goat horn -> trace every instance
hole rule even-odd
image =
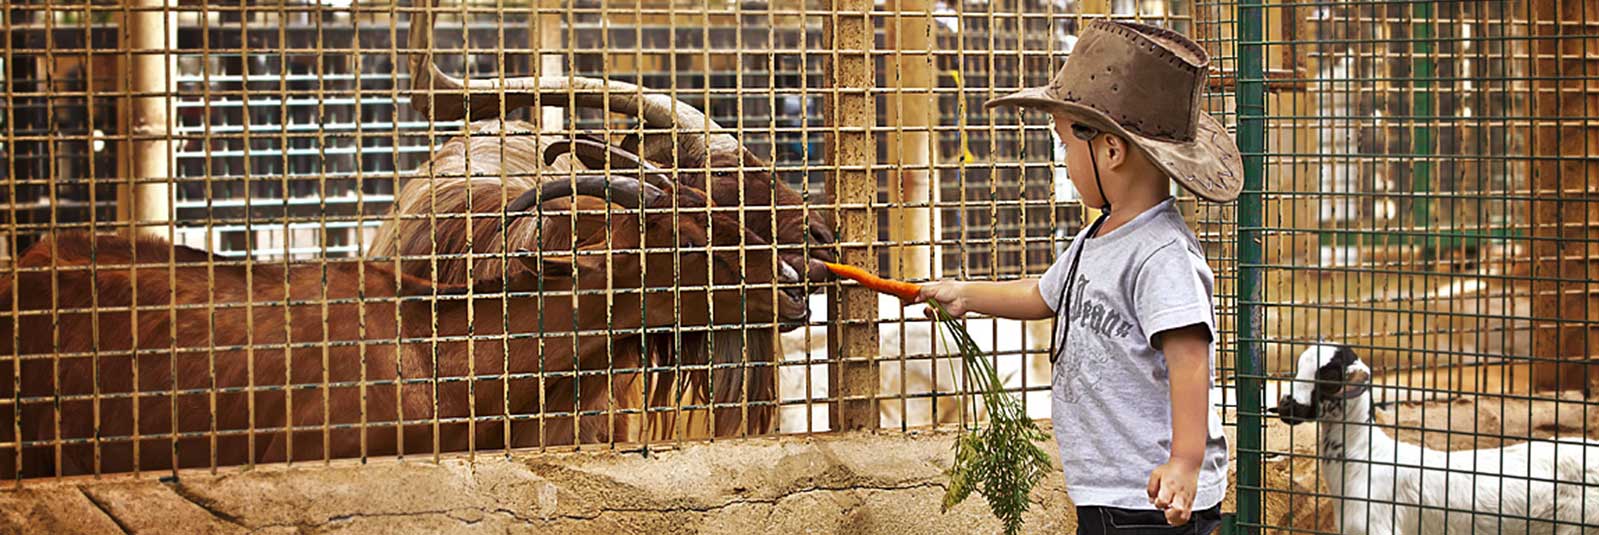
[[[568,143],[569,139],[563,137],[553,143],[544,150],[544,157],[546,165],[553,165],[557,157],[573,151],[573,143]],[[574,137],[577,141],[584,142],[589,142],[603,145],[607,144],[606,138],[590,134],[575,134]]]
[[[609,178],[599,175],[582,175],[571,179],[562,179],[543,183],[540,188],[527,191],[510,202],[505,209],[509,213],[517,213],[526,212],[539,201],[570,196],[588,196],[604,199],[628,209],[636,210],[645,205],[653,205],[664,195],[663,191],[653,185],[645,184],[633,178]],[[639,203],[642,195],[643,203]]]
[[[660,168],[630,152],[618,147],[594,140],[582,138],[575,140],[564,139],[553,143],[545,150],[545,161],[548,166],[561,154],[572,152],[588,169],[598,171],[607,168],[606,154],[609,153],[610,168],[619,169],[640,169],[644,171],[642,175],[645,182],[664,190],[674,188],[674,183],[661,172]]]
[[[723,128],[698,109],[661,92],[651,91],[633,84],[610,80],[571,76],[522,77],[463,80],[444,73],[432,58],[434,43],[432,32],[435,2],[430,0],[412,15],[408,40],[412,86],[408,98],[413,109],[436,120],[460,120],[469,116],[482,119],[501,117],[502,94],[505,112],[538,104],[545,106],[594,108],[639,117],[651,128],[675,130],[677,148],[684,162],[703,162],[707,150],[739,150],[741,146],[732,135],[720,132]],[[656,143],[651,138],[652,153],[640,153],[658,161],[671,161],[670,154],[660,158],[660,152],[670,150],[672,143]]]

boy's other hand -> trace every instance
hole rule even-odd
[[[937,281],[922,284],[920,292],[914,299],[904,303],[907,305],[933,301],[940,303],[948,313],[955,317],[962,317],[967,311],[967,305],[963,290],[964,283],[956,281]],[[928,318],[935,318],[935,312],[929,307],[923,311]]]
[[[1151,473],[1147,488],[1148,496],[1157,509],[1163,510],[1169,525],[1178,526],[1186,524],[1190,519],[1192,506],[1197,490],[1197,480],[1200,470],[1196,463],[1177,461],[1171,461],[1158,467]]]

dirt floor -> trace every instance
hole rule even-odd
[[[1399,403],[1379,410],[1377,420],[1380,425],[1399,425],[1398,439],[1411,443],[1423,443],[1432,448],[1453,450],[1496,447],[1502,444],[1520,442],[1529,437],[1581,436],[1585,433],[1599,439],[1599,408],[1585,404],[1580,393],[1572,392],[1559,397],[1560,401],[1533,401],[1487,397],[1464,397],[1451,400]],[[1271,453],[1266,463],[1265,524],[1279,529],[1267,529],[1271,533],[1329,533],[1337,531],[1333,501],[1308,494],[1328,492],[1319,479],[1316,461],[1316,429],[1310,424],[1291,427],[1274,418],[1267,425],[1264,448]],[[1392,427],[1383,431],[1395,435]],[[1424,436],[1420,429],[1428,429]]]

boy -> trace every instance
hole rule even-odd
[[[1242,161],[1231,138],[1217,121],[1201,111],[1200,100],[1210,61],[1203,48],[1176,32],[1139,24],[1097,21],[1084,31],[1067,62],[1048,87],[1028,89],[987,103],[989,108],[1012,104],[1051,112],[1055,129],[1066,146],[1066,168],[1084,204],[1104,210],[1041,278],[1005,282],[938,282],[926,284],[914,302],[937,300],[956,316],[971,311],[1015,319],[1057,319],[1056,348],[1051,348],[1053,422],[1069,494],[1078,507],[1079,534],[1124,533],[1210,533],[1221,523],[1219,505],[1227,491],[1227,444],[1209,397],[1214,342],[1213,277],[1197,240],[1172,203],[1169,179],[1212,202],[1231,202],[1242,188]]]

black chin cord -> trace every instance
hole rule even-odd
[[[1076,279],[1079,263],[1087,243],[1078,243],[1067,274],[1067,281],[1062,286],[1057,302],[1059,312],[1052,317],[1050,360],[1052,366],[1057,362],[1060,352],[1064,351],[1071,327],[1071,303],[1069,299]],[[1089,144],[1091,163],[1094,169],[1095,181],[1105,205],[1101,208],[1101,213],[1091,224],[1088,231],[1084,234],[1082,240],[1092,239],[1110,214],[1111,206],[1107,195],[1102,185],[1096,157],[1090,140]],[[1054,333],[1061,329],[1060,320],[1065,316],[1064,329],[1057,343]]]

